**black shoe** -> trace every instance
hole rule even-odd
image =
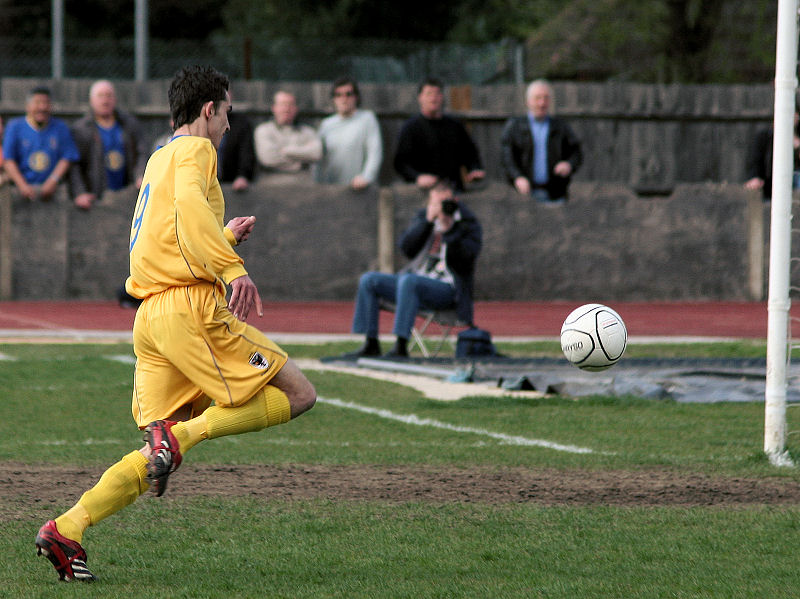
[[[397,337],[396,341],[392,349],[381,357],[384,359],[392,360],[403,359],[408,359],[409,356],[407,348],[408,340],[402,337]]]
[[[409,358],[408,351],[397,347],[394,347],[381,357],[382,359],[391,360],[405,360]]]
[[[381,354],[381,349],[377,340],[373,342],[368,340],[362,347],[354,351],[345,353],[338,357],[341,359],[355,361],[363,357],[379,357]]]

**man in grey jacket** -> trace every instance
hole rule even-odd
[[[117,108],[115,88],[111,82],[100,79],[91,86],[89,96],[90,112],[73,124],[71,131],[80,154],[80,161],[70,169],[70,184],[75,203],[80,208],[87,210],[102,197],[105,190],[120,190],[132,184],[139,188],[149,153],[139,122],[131,115]]]

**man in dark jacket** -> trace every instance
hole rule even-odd
[[[552,203],[562,203],[566,200],[569,180],[583,162],[580,142],[569,125],[563,120],[549,115],[553,94],[551,86],[545,80],[536,80],[529,85],[526,92],[527,115],[508,119],[501,136],[501,162],[507,178],[519,193],[531,195],[541,202]]]
[[[421,112],[404,123],[399,134],[394,163],[395,170],[406,181],[416,183],[421,189],[428,189],[441,179],[450,180],[458,190],[463,190],[465,184],[480,181],[485,177],[476,145],[462,124],[443,112],[444,99],[443,85],[438,79],[428,78],[419,85],[417,98]]]
[[[761,190],[763,201],[771,200],[772,188],[773,144],[774,134],[773,127],[759,130],[749,145],[747,150],[745,166],[745,173],[746,177],[745,188],[752,190]],[[796,107],[794,115],[793,150],[793,170],[792,189],[797,189],[800,185],[800,132],[798,132],[798,123],[800,123],[800,114]]]
[[[358,289],[352,331],[366,336],[365,345],[346,357],[381,356],[378,333],[380,303],[382,299],[395,305],[393,333],[397,341],[386,357],[408,357],[407,344],[416,316],[420,309],[441,310],[455,309],[460,321],[469,324],[473,323],[473,293],[475,265],[482,246],[482,228],[473,212],[455,198],[449,182],[439,181],[429,190],[426,207],[419,210],[401,237],[399,247],[410,262],[397,275],[371,271],[361,276]]]
[[[229,115],[229,131],[223,138],[218,153],[218,178],[221,183],[231,183],[233,191],[243,191],[247,190],[255,175],[255,168],[254,131],[251,121],[245,113],[233,111]]]
[[[90,110],[87,115],[75,122],[71,129],[72,134],[80,154],[80,161],[69,170],[71,190],[76,206],[86,210],[90,209],[93,203],[101,198],[105,190],[120,190],[132,184],[139,188],[149,153],[139,122],[131,115],[117,108],[115,88],[110,81],[100,80],[91,85],[89,97]]]

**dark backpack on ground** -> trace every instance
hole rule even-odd
[[[496,349],[491,340],[490,332],[474,327],[458,332],[455,353],[456,358],[464,358],[481,357],[498,356]]]

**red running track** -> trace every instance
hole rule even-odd
[[[608,304],[624,318],[630,336],[682,336],[757,338],[767,338],[767,307],[765,302],[680,302],[656,303],[622,302]],[[42,301],[38,302],[0,302],[0,329],[55,331],[66,329],[94,331],[129,331],[136,311],[119,307],[116,302]],[[478,302],[475,308],[475,321],[477,325],[490,331],[495,336],[558,337],[563,319],[580,303],[568,302],[528,303],[524,302]],[[264,318],[251,318],[249,322],[267,333],[349,334],[353,308],[352,302],[292,302],[264,304]],[[391,314],[382,313],[381,334],[388,334],[391,330]],[[800,307],[792,310],[792,316],[800,318]]]

